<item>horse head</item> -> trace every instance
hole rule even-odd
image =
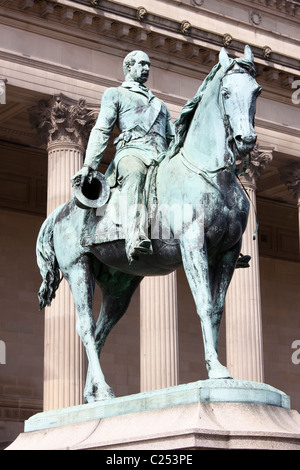
[[[238,154],[242,157],[248,154],[253,148],[256,142],[257,137],[254,128],[254,118],[256,110],[256,100],[261,91],[261,87],[257,83],[255,79],[254,57],[249,46],[245,46],[244,57],[237,59],[230,59],[223,47],[219,55],[219,63],[221,66],[223,74],[220,81],[220,104],[225,124],[228,128],[228,133],[235,144]]]
[[[185,155],[184,160],[189,159],[194,166],[212,173],[227,167],[233,167],[234,161],[237,155],[242,158],[251,152],[256,142],[257,137],[254,128],[254,118],[256,110],[256,100],[261,91],[261,87],[257,83],[255,79],[256,74],[253,55],[249,46],[245,46],[243,57],[233,59],[229,58],[224,48],[220,49],[219,60],[199,88],[195,96],[185,104],[178,119],[175,123],[175,136],[168,153],[171,158],[180,151],[180,155]]]

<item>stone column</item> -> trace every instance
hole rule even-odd
[[[286,185],[288,189],[293,191],[293,196],[297,201],[298,213],[299,235],[299,250],[300,248],[300,162],[294,162],[289,165],[279,169],[281,180]]]
[[[141,351],[140,355],[141,361],[141,391],[148,391],[172,386],[178,384],[178,337],[177,314],[177,293],[176,272],[166,276],[148,277],[143,280],[140,287],[141,347]]]
[[[48,153],[48,175],[47,214],[51,213],[57,206],[68,201],[72,196],[72,190],[70,179],[83,165],[84,144],[95,117],[92,111],[87,110],[84,100],[77,102],[62,95],[57,95],[49,102],[40,102],[38,106],[30,109],[29,112],[32,122],[46,140]],[[50,307],[45,308],[44,395],[44,411],[82,404],[84,383],[86,372],[86,361],[84,349],[75,328],[76,322],[76,311],[70,290],[67,282],[63,280]]]
[[[246,189],[251,201],[248,223],[245,231],[241,250],[242,254],[251,256],[250,267],[236,269],[227,293],[225,313],[226,321],[226,342],[227,366],[233,378],[237,379],[261,382],[264,380],[263,359],[262,321],[261,316],[260,278],[259,263],[258,242],[254,236],[256,229],[256,182],[265,166],[272,158],[272,149],[261,147],[257,145],[251,155],[251,162],[244,175],[239,177]]]

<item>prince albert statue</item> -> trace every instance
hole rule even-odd
[[[125,79],[121,86],[107,89],[103,95],[99,115],[90,135],[83,168],[72,177],[72,185],[81,186],[86,179],[91,179],[95,173],[102,158],[115,124],[116,124],[120,132],[119,136],[115,139],[116,153],[106,172],[107,180],[111,189],[119,184],[122,194],[126,194],[127,202],[130,207],[138,207],[140,211],[146,211],[146,207],[143,202],[143,196],[146,177],[150,165],[159,163],[163,158],[174,133],[174,127],[167,106],[159,99],[144,85],[149,76],[150,64],[149,56],[141,51],[133,51],[126,56],[123,63],[123,67]],[[127,221],[126,251],[129,262],[141,253],[146,254],[152,254],[152,247],[145,225],[145,214],[138,214],[131,210],[131,220]]]

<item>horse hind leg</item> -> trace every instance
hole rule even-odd
[[[93,261],[88,255],[84,255],[79,259],[77,263],[72,266],[66,276],[72,292],[77,312],[77,318],[76,329],[85,347],[88,360],[90,386],[88,395],[84,397],[87,402],[96,401],[114,396],[113,392],[106,382],[102,371],[100,365],[95,338],[95,329],[96,327],[93,316],[93,305],[95,278],[93,270]]]
[[[101,273],[98,275],[96,280],[103,292],[103,297],[100,312],[96,324],[94,334],[98,358],[100,357],[102,349],[111,330],[122,317],[127,310],[133,294],[143,278],[122,273],[112,269],[102,266]],[[92,374],[90,366],[88,370],[85,392],[85,396],[92,393]]]

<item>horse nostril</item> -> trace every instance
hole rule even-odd
[[[252,134],[248,136],[237,135],[235,138],[236,142],[240,143],[241,144],[246,144],[250,145],[251,144],[255,144],[257,138],[256,134]]]
[[[251,144],[251,145],[256,143],[257,138],[256,134],[252,134],[250,135],[246,138],[244,139],[245,143],[250,144]]]

